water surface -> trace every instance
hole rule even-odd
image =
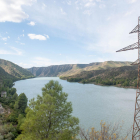
[[[135,98],[136,89],[129,89],[110,86],[101,86],[92,84],[88,84],[72,83],[62,80],[57,77],[42,77],[40,78],[36,78],[24,80],[22,80],[15,82],[15,88],[17,89],[17,93],[19,94],[24,92],[28,98],[28,100],[32,99],[34,97],[36,98],[37,95],[42,93],[41,91],[42,87],[51,80],[57,80],[63,87],[63,91],[67,93],[68,93],[68,101],[72,101],[73,111],[73,116],[78,117],[80,121],[80,125],[85,128],[87,129],[94,126],[95,128],[99,129],[100,127],[100,121],[102,120],[108,123],[112,123],[112,124],[124,121],[124,127],[123,125],[124,130],[129,130],[133,123],[134,112]]]

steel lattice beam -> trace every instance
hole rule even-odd
[[[138,31],[138,25],[129,33],[129,34],[133,33],[137,33]]]
[[[140,63],[138,58],[136,61],[131,64],[132,65],[139,65]]]
[[[115,52],[127,51],[128,50],[138,49],[138,42],[137,42],[133,44],[121,49]]]

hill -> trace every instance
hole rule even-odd
[[[9,79],[16,80],[29,78],[34,77],[32,73],[25,69],[11,62],[6,60],[0,59],[0,78],[1,80],[5,79]]]
[[[29,68],[28,70],[35,76],[42,77],[46,76],[47,77],[55,77],[57,76],[62,77],[75,75],[81,73],[83,71],[100,70],[110,69],[110,68],[126,66],[130,66],[131,62],[127,62],[111,61],[107,61],[103,62],[96,62],[88,64],[74,64],[58,65],[54,65],[46,67],[37,67]]]
[[[105,85],[111,85],[124,86],[124,87],[126,86],[131,87],[129,86],[136,87],[137,83],[137,75],[138,69],[137,71],[137,66],[124,66],[122,67],[114,68],[103,70],[96,70],[88,71],[84,71],[78,74],[72,76],[68,76],[62,77],[60,78],[66,80],[70,82],[74,82],[91,83]]]
[[[6,72],[5,71],[5,70],[0,67],[0,80],[6,79],[10,79],[14,80],[15,78],[15,77],[11,75]]]

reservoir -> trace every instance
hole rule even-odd
[[[72,115],[79,118],[81,127],[87,129],[94,127],[98,130],[100,129],[100,124],[101,120],[107,123],[108,124],[112,124],[119,123],[121,126],[123,120],[123,135],[130,129],[133,124],[134,112],[135,107],[136,89],[132,89],[122,88],[110,86],[101,86],[92,84],[88,84],[74,83],[76,82],[71,83],[64,80],[62,80],[57,77],[41,77],[37,78],[30,79],[24,80],[22,80],[15,82],[15,87],[17,90],[18,95],[21,93],[25,93],[29,101],[32,97],[36,98],[38,94],[41,95],[42,93],[41,88],[51,80],[56,80],[61,84],[63,88],[63,92],[69,93],[68,94],[68,101],[72,102],[73,111]]]

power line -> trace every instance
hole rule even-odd
[[[133,33],[138,33],[138,42],[135,43],[119,50],[115,52],[127,51],[128,50],[138,49],[138,59],[130,65],[138,65],[138,71],[137,86],[136,94],[135,109],[134,116],[133,129],[132,136],[132,140],[140,140],[140,15],[138,18],[138,24],[130,33],[130,34]]]

